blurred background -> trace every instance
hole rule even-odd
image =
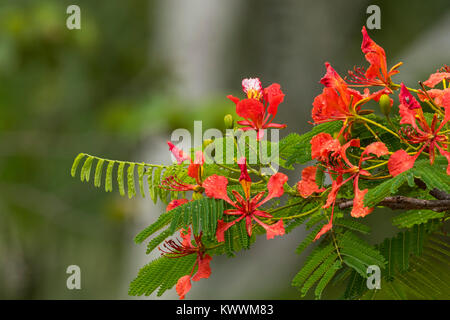
[[[274,81],[281,84],[286,96],[277,116],[280,122],[289,125],[281,134],[309,131],[311,103],[322,87],[318,82],[325,71],[324,62],[329,61],[342,76],[355,65],[366,65],[360,49],[361,29],[369,16],[366,12],[368,5],[375,4],[381,8],[381,29],[369,31],[372,38],[386,49],[389,66],[403,60],[399,79],[412,86],[449,61],[450,43],[450,4],[449,0],[417,1],[364,1],[186,0],[72,1],[58,0],[29,1],[19,0],[0,0],[0,299],[127,299],[127,287],[140,268],[155,257],[145,255],[145,245],[134,245],[133,236],[153,221],[165,209],[147,199],[127,199],[71,178],[69,172],[74,158],[80,151],[112,159],[166,163],[171,160],[165,142],[175,128],[192,128],[194,120],[203,120],[203,128],[223,128],[223,114],[233,112],[233,104],[225,98],[227,94],[240,95],[241,79],[245,77],[260,77],[265,87]],[[289,284],[304,259],[294,254],[294,249],[304,236],[304,230],[300,228],[285,237],[270,241],[260,238],[250,251],[241,252],[234,258],[219,257],[212,260],[212,278],[195,284],[188,299],[296,299],[299,295]],[[69,30],[66,26],[66,7],[76,3],[81,9],[81,30]],[[81,290],[68,290],[66,268],[73,263],[81,268]],[[371,214],[366,220],[379,226],[389,226],[390,211]],[[389,230],[378,228],[373,238],[383,239]],[[178,298],[173,290],[162,297],[168,299]],[[289,174],[292,180],[299,178],[299,169]]]

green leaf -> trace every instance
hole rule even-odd
[[[77,156],[74,160],[71,170],[71,176],[74,177],[75,177],[77,168],[80,162],[85,156],[87,154],[81,153],[77,155]]]
[[[190,274],[198,255],[192,254],[183,257],[175,258],[168,258],[164,256],[151,262],[140,270],[137,276],[131,283],[129,289],[129,295],[134,296],[149,295],[159,288],[158,296],[162,295],[167,290],[172,288],[182,276]]]
[[[450,176],[445,173],[446,167],[442,165],[444,158],[442,157],[437,157],[433,166],[430,165],[429,160],[425,160],[417,161],[413,169],[414,176],[415,176],[425,182],[425,183],[429,189],[437,188],[438,189],[450,193]]]
[[[335,249],[332,243],[327,244],[329,245],[323,246],[319,246],[315,248],[311,254],[310,254],[301,270],[298,272],[292,281],[292,286],[299,287],[303,285],[303,284],[314,271],[314,270],[318,268],[323,261],[331,254],[335,251]]]
[[[120,195],[123,196],[125,195],[124,183],[124,179],[123,174],[124,170],[125,162],[119,162],[119,164],[117,172],[117,180],[119,188]]]
[[[128,168],[127,171],[127,177],[128,195],[129,199],[130,199],[134,196],[136,196],[135,183],[134,174],[134,170],[135,164],[133,163],[131,163]]]
[[[81,181],[85,181],[88,182],[90,178],[90,175],[93,159],[94,161],[94,157],[90,156],[89,156],[84,163],[81,170]]]
[[[410,210],[400,214],[392,218],[392,224],[400,228],[410,228],[415,225],[425,223],[433,219],[437,219],[441,218],[445,216],[445,212],[437,212],[430,210]]]
[[[105,160],[104,159],[100,159],[97,163],[97,164],[95,172],[94,186],[96,187],[100,187],[101,185],[101,180],[102,176],[103,166]]]
[[[115,162],[113,161],[109,161],[106,172],[105,185],[105,191],[107,192],[111,192],[112,190],[112,181],[113,169]]]
[[[144,164],[142,164],[137,166],[138,175],[139,187],[140,193],[143,198],[145,197],[144,186],[144,180],[145,168]]]
[[[387,180],[373,188],[368,191],[364,198],[364,205],[368,207],[374,207],[386,197],[396,193],[398,190],[407,180],[408,171],[406,171],[394,177]]]
[[[318,232],[319,232],[325,223],[322,223],[316,227],[313,231],[308,234],[298,246],[295,251],[297,254],[301,254],[313,241]]]

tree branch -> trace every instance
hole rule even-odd
[[[389,196],[384,199],[379,203],[375,206],[382,206],[387,207],[394,210],[399,209],[409,210],[414,209],[427,209],[439,212],[450,210],[450,199],[436,200],[430,200],[418,199],[409,197],[401,196]],[[353,200],[341,198],[336,200],[336,204],[342,209],[348,208],[353,206]],[[447,195],[444,191],[440,191]]]

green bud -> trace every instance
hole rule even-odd
[[[379,104],[381,111],[385,116],[389,116],[390,113],[392,108],[390,99],[388,95],[387,94],[383,94],[380,98],[379,100]]]
[[[209,145],[214,142],[213,141],[212,139],[206,139],[204,140],[203,141],[203,149],[204,149]]]
[[[233,129],[234,125],[233,116],[231,114],[227,114],[224,118],[225,128],[228,129]]]
[[[198,200],[202,198],[203,198],[202,193],[200,192],[194,192],[192,196],[192,200]]]

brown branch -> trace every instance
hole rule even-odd
[[[401,196],[390,196],[385,198],[379,203],[375,206],[382,206],[387,207],[394,210],[399,209],[409,210],[414,209],[427,209],[439,212],[450,210],[450,199],[436,200],[430,200],[418,199],[409,197]],[[336,200],[336,204],[342,209],[353,207],[353,200],[341,198]]]
[[[430,195],[439,200],[450,200],[450,194],[436,188],[433,188],[429,193]],[[415,184],[421,189],[426,191],[427,187],[425,183],[421,180],[417,178],[414,178],[414,179]]]

